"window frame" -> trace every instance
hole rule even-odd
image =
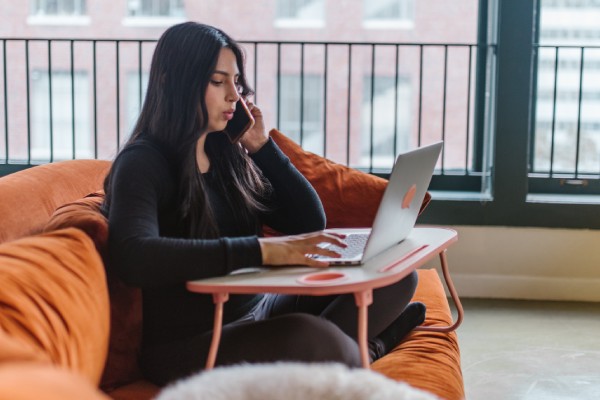
[[[493,185],[490,199],[466,199],[459,193],[459,199],[441,199],[436,192],[436,179],[432,180],[431,190],[438,201],[433,201],[420,219],[420,223],[458,225],[525,226],[600,229],[600,218],[589,218],[598,213],[600,205],[598,196],[581,194],[574,195],[558,194],[543,196],[531,193],[532,181],[528,176],[531,105],[530,99],[533,94],[535,71],[532,58],[537,22],[536,17],[539,13],[539,1],[504,0],[496,2],[492,0],[480,0],[480,43],[484,43],[486,27],[481,25],[496,20],[498,27],[489,30],[497,32],[495,91],[490,97],[494,99],[492,120],[490,125],[493,130]],[[478,107],[484,107],[483,102],[478,98]],[[478,132],[483,122],[479,121]],[[478,68],[482,69],[482,63],[478,63]]]

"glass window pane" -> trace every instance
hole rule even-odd
[[[37,160],[49,160],[51,150],[54,160],[71,159],[73,155],[73,136],[75,140],[75,155],[79,158],[94,158],[93,144],[91,139],[90,86],[87,72],[75,72],[73,79],[76,112],[74,117],[72,110],[72,92],[71,73],[67,71],[52,71],[52,120],[50,115],[49,92],[50,88],[48,70],[36,70],[31,73],[32,91],[31,118],[32,138],[32,159]],[[52,150],[50,146],[50,126],[52,126]],[[75,132],[73,132],[73,118],[75,123]]]
[[[281,19],[303,19],[320,20],[324,18],[324,0],[277,0],[277,17]]]
[[[36,0],[33,2],[32,13],[34,15],[63,16],[85,15],[85,0]]]
[[[128,0],[128,12],[130,16],[147,17],[182,17],[184,14],[183,0]]]
[[[365,8],[365,19],[370,20],[390,20],[394,19],[401,20],[414,20],[414,0],[364,0]]]
[[[291,137],[294,140],[302,144],[304,148],[310,151],[318,153],[322,153],[323,131],[323,77],[319,75],[311,75],[304,75],[303,89],[300,75],[284,75],[281,80],[282,88],[281,117],[281,130]]]
[[[559,174],[600,174],[600,49],[595,46],[600,46],[600,2],[596,0],[542,0],[541,4],[539,42],[540,46],[537,52],[537,87],[535,112],[534,141],[531,172],[554,175]]]
[[[141,91],[140,88],[140,77],[139,72],[131,72],[127,73],[126,92],[126,110],[128,125],[128,130],[131,131],[135,125],[141,110],[142,103],[145,97],[147,89],[149,74],[147,71],[143,71],[141,78]]]
[[[374,89],[373,97],[371,97],[371,88],[372,84],[371,77],[366,76],[363,83],[364,92],[361,111],[361,166],[372,166],[376,168],[384,168],[392,165],[396,154],[407,150],[412,144],[410,139],[411,121],[410,115],[411,103],[411,93],[409,81],[401,77],[396,88],[394,76],[375,76],[373,81]],[[389,118],[395,113],[397,118]],[[395,111],[394,104],[398,104]],[[371,160],[371,151],[373,156]]]

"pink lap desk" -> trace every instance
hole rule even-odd
[[[373,289],[383,287],[397,282],[433,258],[439,256],[444,277],[450,293],[456,306],[458,315],[453,325],[443,327],[437,326],[417,327],[418,330],[449,332],[457,328],[462,321],[463,315],[462,307],[449,275],[446,254],[446,249],[457,240],[457,233],[452,229],[428,227],[418,227],[413,229],[408,238],[399,244],[359,266],[318,269],[302,267],[268,268],[252,269],[247,272],[241,271],[227,276],[187,282],[187,287],[191,292],[212,294],[215,304],[214,334],[205,368],[210,369],[214,366],[221,334],[223,305],[228,300],[229,294],[277,293],[309,295],[326,295],[350,293],[354,294],[358,310],[358,340],[362,363],[365,368],[369,368],[367,336],[367,308],[372,302]],[[369,231],[368,229],[340,230],[346,233]]]

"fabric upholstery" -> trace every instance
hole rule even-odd
[[[0,226],[0,243],[28,235],[39,233],[57,207],[80,198],[91,192],[102,188],[102,183],[110,165],[110,161],[94,160],[70,160],[33,167],[0,178],[0,217],[2,222]]]
[[[101,212],[101,206],[104,199],[104,192],[102,190],[88,194],[84,197],[63,205],[57,208],[50,217],[48,223],[44,226],[43,231],[47,232],[70,227],[75,227],[84,231],[93,241],[100,254],[104,259],[108,238],[108,223],[107,219]]]
[[[364,227],[372,226],[374,218],[388,181],[384,179],[338,164],[316,154],[304,150],[296,143],[278,130],[274,129],[269,132],[271,137],[288,157],[292,163],[307,179],[313,186],[319,195],[323,204],[327,218],[327,228]],[[431,200],[431,195],[427,192],[419,212],[422,212]]]
[[[52,363],[80,373],[93,383],[98,384],[107,355],[109,324],[109,311],[108,294],[106,289],[104,267],[91,239],[82,231],[73,228],[16,240],[0,245],[0,281],[2,285],[0,292],[0,302],[2,309],[0,316],[0,330],[25,346],[46,355]]]
[[[108,287],[110,299],[111,323],[108,355],[105,368],[100,383],[100,387],[108,392],[124,385],[137,381],[142,377],[138,362],[141,345],[142,329],[142,301],[140,289],[127,286],[118,278],[108,273]]]
[[[141,378],[141,373],[138,366],[137,359],[141,345],[142,315],[141,291],[137,288],[126,286],[107,267],[107,281],[110,301],[110,336],[107,360],[100,384],[101,389],[109,391],[126,384],[133,382]],[[92,239],[98,251],[104,259],[106,267],[106,261],[108,233],[108,221],[101,211],[101,206],[104,199],[104,191],[100,190],[89,194],[83,198],[63,205],[53,213],[43,231],[50,231],[72,227],[78,228],[86,232]]]
[[[27,341],[17,337],[11,336],[1,330],[0,331],[0,365],[9,362],[18,362],[33,361],[43,363],[52,363],[48,355],[48,354],[37,351],[36,347]]]
[[[52,400],[110,400],[107,396],[103,394],[86,380],[74,372],[54,366],[32,363],[13,363],[9,364],[0,364],[0,400],[31,400],[35,399]]]
[[[464,388],[460,360],[460,352],[456,333],[423,332],[412,331],[391,353],[371,364],[373,369],[391,378],[404,381],[415,387],[427,390],[444,399],[451,400],[459,400],[464,398]],[[413,301],[422,301],[427,307],[425,326],[446,326],[452,323],[450,310],[441,281],[435,269],[428,270],[418,270],[419,282]]]
[[[161,391],[161,388],[145,380],[139,380],[132,383],[121,386],[113,390],[107,392],[111,399],[116,400],[147,400],[154,399],[157,394]]]
[[[0,243],[44,230],[53,232],[0,245],[0,306],[0,367],[7,361],[31,361],[57,364],[80,372],[89,379],[94,374],[96,383],[104,365],[107,337],[106,308],[94,306],[91,297],[100,302],[106,299],[106,282],[95,277],[77,280],[78,273],[97,271],[99,257],[88,255],[96,248],[101,253],[106,240],[105,219],[99,211],[102,195],[98,190],[109,167],[109,161],[75,160],[36,167],[0,178]],[[370,226],[387,181],[345,167],[308,152],[277,131],[271,131],[272,137],[313,185],[321,197],[328,215],[329,227]],[[456,334],[438,334],[415,332],[405,339],[395,351],[376,362],[372,367],[386,375],[452,400],[464,397]],[[136,358],[141,335],[141,298],[139,293],[113,280],[109,273],[107,278],[110,295],[111,325],[110,350],[102,378],[102,387],[112,398],[122,400],[132,399],[143,400],[153,398],[160,389],[140,379]],[[435,271],[419,271],[420,281],[415,298],[426,303],[428,308],[426,324],[447,322],[450,315],[441,282]],[[33,267],[41,252],[46,258],[45,267]],[[19,270],[18,279],[5,280],[6,272],[10,276]],[[363,193],[350,200],[347,195],[355,190]],[[93,244],[80,230],[65,227],[77,227],[93,238]],[[337,205],[343,190],[344,204]],[[79,291],[83,283],[87,283],[87,291]],[[63,304],[54,298],[72,300]],[[56,272],[72,270],[76,272],[71,274]],[[50,305],[54,300],[57,308],[53,311]],[[59,309],[61,317],[51,314]],[[5,249],[17,249],[7,255]],[[355,212],[340,212],[347,208]],[[30,294],[41,292],[37,297]]]

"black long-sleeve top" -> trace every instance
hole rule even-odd
[[[144,345],[150,346],[189,337],[212,329],[214,306],[211,296],[191,293],[185,287],[186,281],[225,275],[237,269],[261,265],[262,259],[258,238],[261,222],[282,233],[293,234],[325,229],[325,218],[323,209],[317,194],[308,182],[295,168],[271,139],[250,158],[260,169],[273,188],[268,202],[270,210],[258,216],[260,221],[253,236],[242,236],[227,202],[214,187],[214,178],[210,171],[204,175],[208,197],[222,238],[212,239],[192,239],[183,237],[177,223],[177,181],[174,166],[158,145],[146,140],[142,140],[124,150],[115,160],[110,183],[111,197],[108,211],[109,225],[109,266],[127,284],[142,288],[143,302]],[[231,296],[225,305],[224,323],[235,320],[250,310],[260,298],[260,295]]]

